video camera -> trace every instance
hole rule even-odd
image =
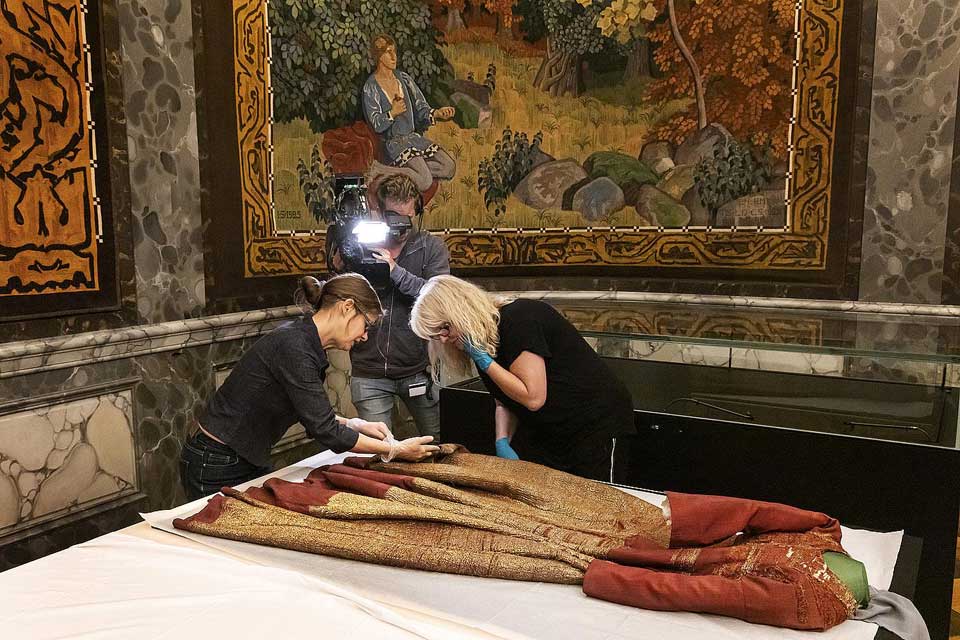
[[[366,186],[362,175],[337,175],[334,183],[335,205],[332,221],[327,230],[327,265],[330,272],[345,271],[360,273],[375,285],[385,283],[389,278],[389,265],[373,257],[372,249],[385,246],[389,242],[403,237],[413,227],[410,218],[388,209],[377,216],[369,208],[366,195]],[[336,269],[333,257],[338,252],[343,266]]]

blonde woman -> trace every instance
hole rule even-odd
[[[436,372],[440,360],[453,370],[468,371],[471,360],[496,401],[495,420],[495,439],[497,455],[517,459],[517,449],[525,459],[589,478],[610,480],[612,438],[634,432],[632,402],[628,391],[572,325],[551,306],[541,301],[527,299],[507,300],[491,296],[477,286],[452,276],[440,275],[428,280],[413,307],[410,324],[417,335],[430,341],[430,357]]]
[[[357,274],[343,274],[322,282],[310,276],[301,279],[297,297],[311,311],[300,319],[283,324],[260,339],[243,355],[221,387],[211,397],[197,433],[185,443],[181,452],[181,481],[188,499],[195,499],[256,478],[270,471],[270,451],[291,425],[299,421],[309,435],[334,452],[375,453],[389,459],[418,461],[438,450],[431,436],[410,438],[397,443],[385,424],[356,418],[347,419],[336,415],[323,385],[328,364],[325,349],[348,350],[367,339],[367,332],[384,315],[379,298],[367,279]]]

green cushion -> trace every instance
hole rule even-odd
[[[844,554],[835,552],[824,552],[823,557],[827,566],[851,592],[861,607],[869,603],[869,590],[866,572],[864,564]]]

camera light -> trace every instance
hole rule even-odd
[[[387,236],[389,229],[388,225],[382,222],[376,221],[360,221],[353,227],[352,232],[361,244],[375,244],[384,242]]]

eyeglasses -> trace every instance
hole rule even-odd
[[[375,320],[371,321],[367,315],[362,311],[359,308],[355,307],[355,310],[358,315],[362,316],[365,324],[365,331],[369,331],[371,329],[377,324],[379,323],[379,317]]]
[[[354,307],[355,314],[360,315],[363,317],[365,324],[365,330],[369,330],[380,322],[381,317],[378,315],[375,320],[370,320],[368,315],[360,308],[352,298],[338,296],[334,296],[339,300],[352,302]]]

